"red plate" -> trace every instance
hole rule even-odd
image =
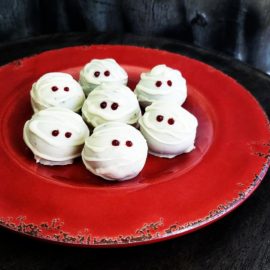
[[[0,150],[1,174],[0,197],[0,224],[13,230],[42,239],[70,244],[88,246],[122,246],[135,245],[159,241],[184,234],[207,225],[223,216],[241,204],[258,186],[266,172],[269,165],[270,133],[267,118],[255,99],[240,85],[228,76],[205,64],[180,55],[157,50],[128,46],[82,46],[50,51],[28,58],[13,62],[0,68],[1,91],[0,96],[1,103]],[[149,156],[145,167],[138,177],[130,181],[119,183],[106,182],[94,176],[86,170],[79,159],[73,165],[60,167],[48,167],[36,164],[31,153],[23,143],[22,130],[24,123],[32,114],[29,92],[32,84],[45,72],[59,71],[68,72],[77,77],[80,70],[84,64],[93,58],[107,58],[115,58],[129,73],[129,84],[133,89],[139,78],[140,73],[162,63],[180,70],[188,83],[188,98],[184,106],[198,118],[199,123],[196,150],[173,159],[165,159]]]

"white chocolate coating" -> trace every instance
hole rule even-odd
[[[118,84],[103,83],[92,91],[88,96],[82,108],[82,114],[84,119],[90,126],[95,127],[106,122],[113,121],[122,122],[133,125],[136,125],[141,115],[140,107],[136,96],[131,89],[124,85]],[[106,101],[106,108],[102,108],[101,103]],[[113,110],[112,107],[114,103],[118,105],[117,109]]]
[[[102,83],[106,83],[108,82],[113,83],[117,83],[126,85],[128,80],[128,76],[125,70],[113,59],[107,58],[109,59],[94,59],[87,63],[84,67],[80,72],[80,83],[84,91],[86,96],[95,88]],[[105,76],[107,70],[110,75]],[[98,76],[94,76],[96,72],[98,72]]]
[[[178,70],[170,68],[165,65],[158,65],[153,68],[149,72],[141,74],[141,79],[137,85],[134,92],[136,94],[141,106],[144,107],[149,106],[152,102],[161,100],[162,101],[175,101],[181,105],[183,104],[187,96],[187,92],[186,81]],[[158,82],[162,84],[159,86],[155,85]]]
[[[168,158],[172,158],[179,154],[191,152],[195,148],[194,144],[198,122],[195,116],[190,113],[175,102],[168,102],[160,101],[154,103],[146,108],[145,114],[139,119],[140,129],[144,137],[146,138],[150,153],[156,156]],[[157,116],[163,116],[163,121],[157,121]],[[173,124],[169,124],[169,119],[173,119]]]
[[[147,144],[141,133],[135,128],[126,124],[118,122],[109,122],[95,128],[93,134],[86,139],[84,148],[82,154],[82,158],[86,168],[94,174],[99,176],[107,180],[117,180],[121,181],[131,179],[138,175],[143,168],[147,157]],[[119,145],[115,146],[112,144],[113,140],[118,140]],[[126,144],[127,140],[132,142],[132,146],[128,147]]]
[[[64,165],[72,163],[74,158],[80,156],[85,140],[89,135],[89,131],[81,116],[70,110],[59,107],[51,107],[34,114],[31,119],[26,122],[24,126],[23,137],[26,144],[33,152],[37,163],[39,162],[45,165]]]
[[[34,112],[37,112],[44,109],[51,107],[61,107],[69,109],[73,111],[78,112],[81,108],[85,100],[85,96],[83,91],[80,85],[70,74],[58,72],[51,72],[53,73],[48,73],[39,78],[37,82],[33,84],[30,94],[31,96],[31,102]],[[53,89],[58,89],[54,91]]]

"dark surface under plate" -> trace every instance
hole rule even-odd
[[[67,247],[55,245],[30,239],[1,228],[0,233],[0,269],[141,269],[269,269],[270,265],[269,251],[270,233],[270,222],[269,217],[270,211],[269,192],[269,173],[256,192],[238,209],[223,219],[208,227],[187,236],[152,245],[122,249],[87,249]],[[34,54],[45,50],[75,45],[88,44],[128,44],[161,49],[183,54],[209,64],[230,75],[247,88],[259,101],[269,116],[270,112],[270,97],[269,93],[270,81],[269,77],[236,61],[224,56],[211,53],[183,44],[174,42],[170,40],[129,36],[101,36],[93,38],[85,34],[72,35],[59,35],[23,41],[19,43],[0,46],[0,65],[21,57]]]

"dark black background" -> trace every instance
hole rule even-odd
[[[116,35],[129,33],[144,36],[166,37],[194,44],[206,48],[221,51],[233,57],[244,61],[270,74],[270,11],[270,0],[264,0],[134,0],[6,0],[0,0],[0,43],[35,36],[54,33],[87,32],[91,35],[95,35],[103,33],[118,34]]]
[[[270,72],[270,32],[269,28],[270,16],[270,0],[209,0],[205,1],[193,0],[152,0],[122,0],[70,1],[15,0],[5,1],[1,0],[0,5],[0,55],[0,65],[18,58],[49,49],[72,45],[98,43],[132,44],[163,49],[183,54],[203,61],[212,65],[235,78],[249,90],[259,101],[270,116],[270,80],[268,76],[240,62],[222,54],[223,53],[244,61],[266,72]],[[269,173],[257,190],[243,205],[221,220],[190,235],[151,245],[121,249],[88,249],[68,247],[37,241],[9,231],[3,228],[0,229],[0,269],[147,269],[270,269],[270,178]],[[86,32],[85,34],[72,34],[60,35],[55,33]],[[210,52],[187,44],[193,44],[210,49]],[[33,36],[38,38],[26,39]],[[45,34],[49,36],[37,37]],[[180,43],[179,40],[189,43]]]

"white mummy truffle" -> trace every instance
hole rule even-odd
[[[136,128],[126,124],[118,122],[109,122],[95,128],[93,134],[86,139],[84,148],[82,154],[83,161],[87,169],[94,174],[99,176],[107,180],[117,180],[121,181],[131,179],[138,175],[143,168],[147,157],[147,144],[144,138]]]
[[[116,84],[103,83],[92,91],[88,96],[82,108],[82,114],[84,119],[90,126],[95,127],[106,122],[113,121],[122,122],[133,125],[136,125],[141,114],[140,107],[136,96],[131,89],[124,85]]]
[[[74,158],[80,156],[85,140],[89,135],[89,131],[87,126],[84,122],[80,115],[70,110],[59,107],[53,107],[41,111],[33,115],[31,119],[24,124],[23,137],[26,144],[32,151],[37,162],[46,165],[62,165],[71,164]]]
[[[152,102],[161,100],[162,101],[175,101],[181,105],[183,104],[187,96],[187,92],[186,81],[178,70],[170,68],[165,65],[157,65],[150,71],[146,73],[141,73],[141,78],[134,91],[142,107],[145,107],[151,104]]]
[[[39,78],[37,82],[33,84],[30,94],[31,96],[31,102],[34,112],[37,112],[44,109],[55,106],[60,107],[67,108],[73,111],[78,112],[81,108],[85,100],[85,96],[83,91],[80,85],[70,74],[58,72],[51,72],[53,73],[48,73]]]
[[[167,158],[172,158],[180,154],[190,152],[195,148],[194,144],[198,123],[196,117],[183,108],[176,102],[164,102],[159,101],[154,103],[146,108],[146,113],[139,119],[140,129],[145,138],[146,138],[149,149],[149,153],[156,156]]]
[[[113,59],[94,59],[84,66],[84,67],[80,72],[80,83],[84,91],[86,96],[95,88],[102,83],[106,82],[123,84],[126,85],[128,80],[128,76],[125,70]]]

